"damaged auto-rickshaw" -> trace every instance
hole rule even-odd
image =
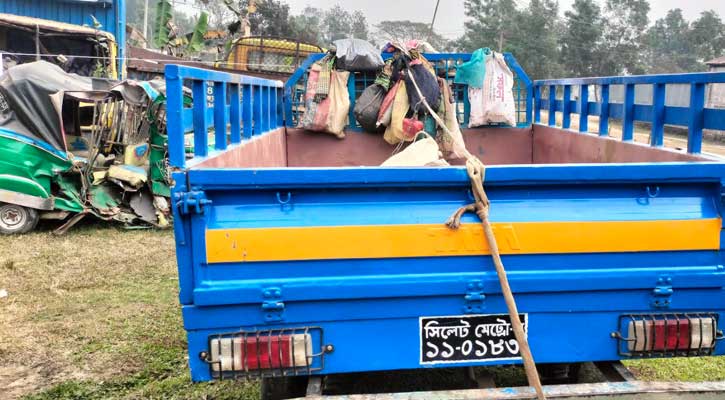
[[[62,233],[85,216],[92,215],[102,219],[119,221],[128,226],[168,226],[170,219],[165,127],[165,102],[163,82],[112,81],[69,74],[56,65],[42,61],[12,67],[0,79],[0,233],[9,234],[30,232],[41,218],[67,220],[56,232]]]

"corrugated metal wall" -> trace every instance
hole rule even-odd
[[[714,84],[709,86],[707,96],[707,108],[725,108],[725,84]],[[710,68],[710,72],[725,72],[725,66],[714,66]]]
[[[74,24],[93,26],[93,15],[102,25],[102,30],[112,33],[115,37],[119,47],[119,71],[125,74],[125,35],[126,13],[124,0],[0,0],[0,12],[52,20]]]

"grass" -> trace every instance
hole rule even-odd
[[[6,289],[10,296],[0,301],[0,387],[6,388],[4,395],[14,399],[25,395],[29,399],[174,399],[250,399],[259,397],[256,383],[228,382],[205,384],[192,384],[189,377],[185,339],[177,296],[178,290],[173,238],[171,231],[129,231],[98,225],[87,225],[73,229],[67,236],[57,237],[47,231],[12,237],[0,237],[0,289]]]
[[[173,236],[170,231],[128,231],[103,225],[88,224],[74,229],[60,238],[51,234],[49,225],[34,233],[24,236],[0,237],[0,289],[6,289],[10,296],[0,300],[0,384],[4,399],[50,400],[89,399],[251,399],[259,397],[257,382],[223,382],[192,384],[189,377],[185,338],[177,298],[177,280]],[[725,358],[684,359],[635,361],[627,363],[643,380],[725,380]]]

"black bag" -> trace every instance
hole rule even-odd
[[[355,106],[353,111],[356,119],[364,130],[371,133],[381,133],[385,130],[385,126],[376,127],[379,112],[387,91],[380,84],[373,84],[365,89],[361,95],[356,101]]]
[[[418,86],[423,96],[433,110],[438,110],[440,104],[441,94],[437,79],[434,75],[421,64],[409,66],[408,73],[413,75]],[[420,112],[427,115],[427,110],[423,104],[419,95],[409,76],[407,76],[405,81],[411,109],[414,113]]]

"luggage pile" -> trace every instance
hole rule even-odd
[[[347,83],[351,72],[363,72],[379,70],[384,64],[378,51],[370,44],[360,39],[343,39],[334,42],[334,46],[327,55],[313,65],[310,70],[304,99],[305,107],[305,113],[301,123],[302,128],[313,131],[330,133],[341,139],[345,137],[344,129],[348,122],[350,103],[347,87]]]
[[[355,39],[346,39],[335,42],[334,47],[327,55],[311,67],[305,93],[305,113],[300,126],[307,130],[331,133],[342,140],[350,109],[347,85],[351,73],[377,71],[375,82],[365,89],[355,103],[353,114],[364,131],[383,135],[384,140],[400,151],[408,143],[423,140],[426,145],[409,146],[409,150],[424,149],[430,154],[430,143],[435,142],[440,158],[423,157],[426,161],[425,165],[440,165],[443,160],[466,159],[470,155],[466,148],[457,115],[454,94],[447,80],[436,75],[434,66],[424,57],[425,43],[413,40],[404,43],[392,42],[383,47],[383,52],[392,55],[384,63],[379,51],[367,42]],[[497,124],[516,125],[515,105],[513,95],[513,75],[503,59],[503,55],[486,49],[480,49],[473,53],[470,61],[459,67],[454,83],[467,85],[471,107],[469,127]]]

